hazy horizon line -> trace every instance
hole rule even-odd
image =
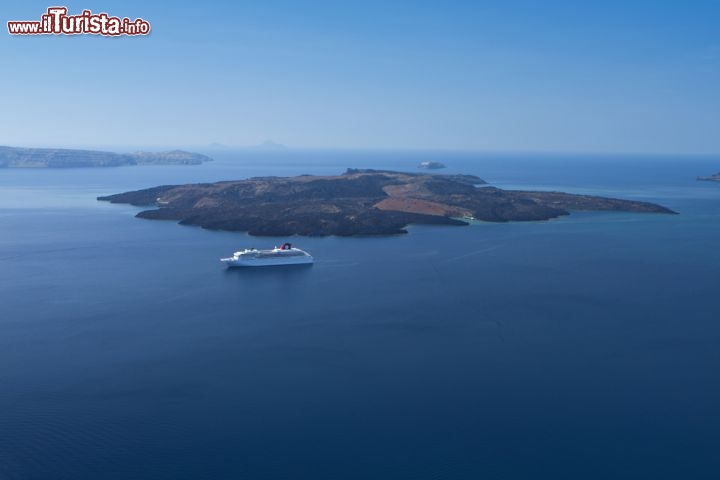
[[[360,152],[455,153],[482,154],[500,154],[554,155],[611,156],[702,156],[708,157],[720,156],[720,152],[692,151],[675,151],[671,152],[649,151],[596,150],[506,149],[461,148],[449,147],[409,147],[403,146],[393,147],[351,146],[305,146],[295,147],[273,142],[274,147],[265,147],[265,143],[249,145],[229,145],[213,143],[204,145],[190,144],[154,144],[150,145],[128,144],[60,144],[13,145],[1,142],[0,147],[82,150],[88,150],[130,152],[141,150],[152,151],[177,150],[193,150],[203,152],[247,152],[262,153],[321,152]]]

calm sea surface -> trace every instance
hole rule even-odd
[[[676,157],[612,157],[414,153],[291,152],[271,154],[222,152],[215,162],[201,166],[55,170],[0,170],[0,479],[499,479],[720,478],[720,184],[694,181],[696,176],[720,171],[720,158]],[[408,235],[380,238],[289,238],[314,254],[318,263],[307,269],[226,271],[217,259],[245,246],[268,247],[289,239],[253,237],[133,218],[140,208],[96,202],[96,196],[164,184],[215,181],[262,175],[337,174],[349,167],[413,170],[420,160],[440,160],[450,167],[445,171],[477,174],[499,187],[553,189],[659,202],[681,213],[677,216],[583,212],[549,222],[475,225],[468,227],[411,227]]]

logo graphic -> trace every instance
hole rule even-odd
[[[50,34],[61,35],[92,34],[96,35],[115,36],[125,35],[132,36],[149,34],[151,25],[140,17],[132,21],[128,18],[112,17],[105,13],[94,14],[89,10],[84,10],[80,15],[67,15],[68,11],[66,7],[51,7],[47,9],[47,13],[42,15],[40,21],[7,21],[8,32],[13,35],[46,35]]]

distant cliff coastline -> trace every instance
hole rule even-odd
[[[517,191],[477,186],[485,183],[482,179],[471,175],[441,175],[369,170],[348,169],[345,174],[337,176],[259,177],[245,180],[158,187],[102,197],[98,200],[160,208],[142,211],[137,216],[142,218],[177,220],[181,223],[219,230],[244,231],[252,235],[278,236],[373,235],[406,233],[405,227],[410,224],[466,225],[472,219],[496,222],[545,220],[569,214],[570,210],[600,210],[654,213],[676,213],[666,208],[652,203],[555,192]]]
[[[9,168],[66,168],[89,167],[112,167],[130,165],[196,165],[213,160],[209,156],[178,150],[163,152],[144,152],[140,151],[126,154],[89,150],[40,148],[23,148],[0,146],[0,167]]]

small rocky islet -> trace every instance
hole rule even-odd
[[[697,179],[699,181],[709,181],[720,182],[720,172],[711,175],[705,176],[698,176]]]
[[[140,218],[170,220],[214,230],[240,231],[259,236],[323,236],[384,235],[406,233],[406,227],[411,224],[467,225],[471,220],[497,222],[546,220],[570,214],[570,211],[613,211],[672,214],[677,212],[653,203],[557,192],[505,190],[487,185],[483,179],[473,175],[446,175],[359,169],[348,169],[344,174],[335,176],[258,177],[242,180],[211,183],[163,186],[99,197],[100,201],[156,207],[136,214]]]

